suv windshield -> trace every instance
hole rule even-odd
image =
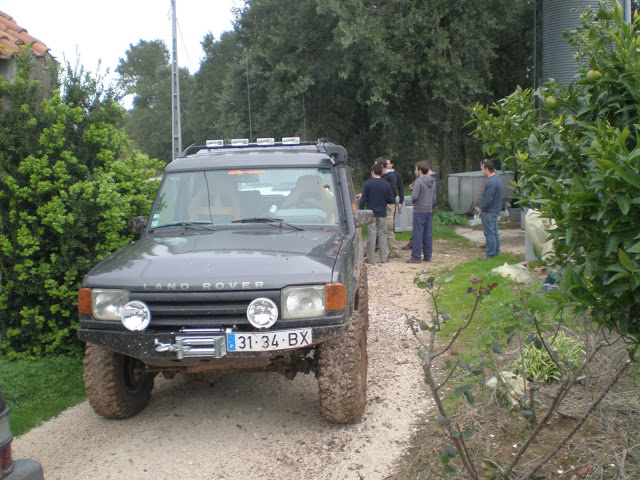
[[[202,224],[218,226],[242,223],[251,223],[252,219],[276,219],[292,225],[337,225],[338,219],[333,176],[330,169],[291,168],[234,170],[214,170],[167,173],[152,214],[151,229],[172,225],[176,226]]]

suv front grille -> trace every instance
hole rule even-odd
[[[160,328],[221,328],[236,325],[249,325],[246,315],[246,311],[249,305],[254,299],[263,297],[268,298],[280,306],[280,290],[262,290],[261,291],[187,292],[131,292],[129,300],[138,300],[147,304],[151,311],[151,327]]]

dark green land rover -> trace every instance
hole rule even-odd
[[[179,373],[211,385],[224,374],[246,371],[278,371],[292,379],[298,372],[315,373],[318,379],[322,413],[330,422],[347,423],[359,421],[366,405],[368,301],[364,251],[360,228],[371,221],[372,211],[358,211],[345,148],[323,140],[303,144],[295,137],[276,142],[272,139],[258,139],[257,143],[212,141],[202,146],[192,146],[167,166],[149,218],[139,221],[141,238],[103,260],[88,273],[79,292],[79,339],[86,342],[84,381],[92,409],[106,418],[127,418],[140,412],[148,403],[157,373],[170,378]]]

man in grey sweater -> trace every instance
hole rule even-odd
[[[412,257],[406,263],[420,263],[422,255],[425,262],[430,262],[432,257],[433,230],[432,229],[432,216],[433,208],[436,203],[436,180],[430,175],[433,173],[431,164],[427,159],[416,163],[415,168],[415,173],[417,177],[413,185],[411,197],[413,204],[413,238]]]

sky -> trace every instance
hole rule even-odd
[[[121,57],[125,58],[126,51],[141,40],[151,41],[158,39],[163,40],[170,52],[172,35],[171,0],[111,0],[107,2],[98,2],[90,0],[0,0],[0,10],[14,18],[18,25],[26,29],[28,33],[42,42],[50,49],[50,53],[63,65],[65,60],[74,65],[79,55],[79,63],[87,70],[97,74],[100,59],[100,74],[105,75],[107,67],[113,75]],[[200,60],[204,54],[200,43],[205,35],[211,31],[217,41],[223,32],[232,30],[233,15],[231,11],[232,7],[243,5],[239,0],[176,0],[177,34],[177,57],[180,67],[187,67],[192,74],[198,70]]]

